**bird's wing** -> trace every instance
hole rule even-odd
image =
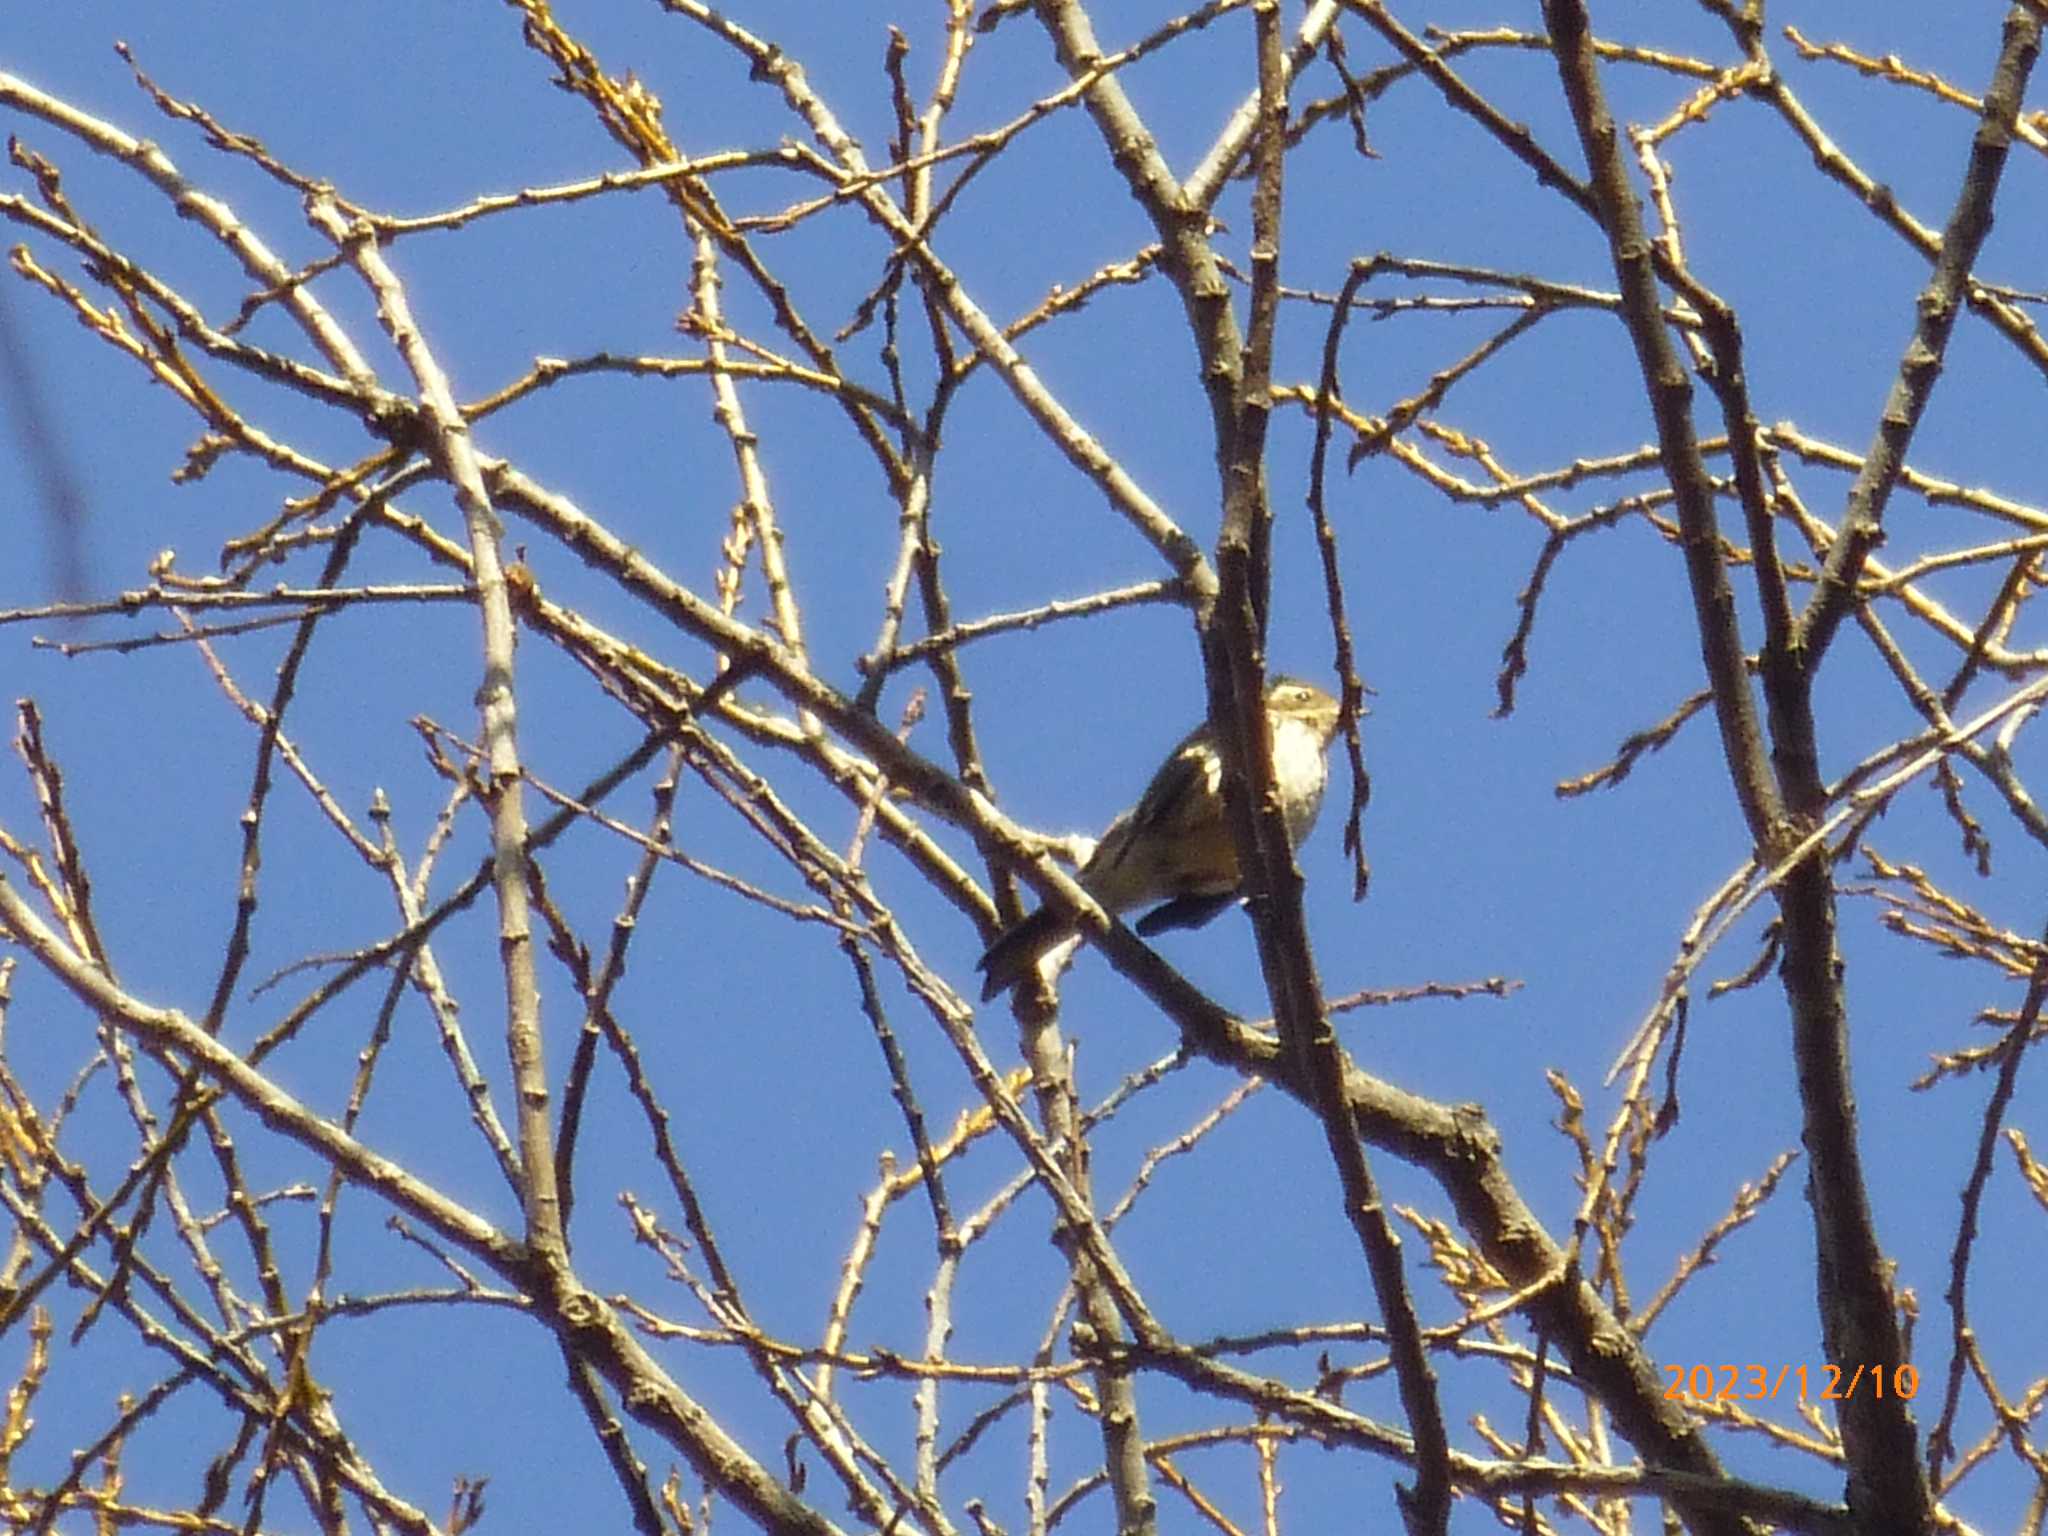
[[[1157,772],[1131,815],[1132,833],[1168,832],[1175,833],[1187,830],[1187,819],[1203,811],[1208,801],[1220,794],[1220,761],[1214,753],[1205,751],[1185,741]]]

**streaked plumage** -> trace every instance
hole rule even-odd
[[[1237,899],[1242,882],[1224,808],[1222,763],[1206,721],[1182,740],[1151,780],[1136,806],[1113,822],[1076,878],[1100,906],[1118,914],[1155,902],[1164,903],[1139,921],[1136,931],[1147,936],[1172,928],[1200,926]],[[1337,730],[1339,704],[1318,687],[1289,676],[1271,680],[1264,698],[1272,730],[1276,780],[1292,844],[1298,846],[1314,824],[1327,780],[1327,749]],[[985,975],[984,1002],[1026,978],[1044,955],[1077,932],[1072,922],[1050,908],[1041,908],[1000,935],[978,962]]]

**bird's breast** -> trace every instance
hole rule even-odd
[[[1307,836],[1317,816],[1327,780],[1326,748],[1320,734],[1308,724],[1290,720],[1280,722],[1273,736],[1274,776],[1291,842],[1297,845]]]

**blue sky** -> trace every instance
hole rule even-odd
[[[1508,998],[1366,1010],[1341,1025],[1358,1060],[1404,1088],[1480,1103],[1531,1206],[1562,1235],[1577,1206],[1553,1068],[1611,1114],[1600,1076],[1647,1009],[1692,910],[1742,861],[1747,841],[1704,715],[1615,789],[1563,800],[1553,787],[1603,762],[1703,684],[1690,606],[1676,553],[1639,518],[1578,541],[1558,562],[1530,646],[1516,710],[1494,717],[1501,652],[1543,531],[1515,506],[1454,504],[1378,457],[1333,480],[1330,501],[1363,671],[1374,875],[1370,899],[1351,902],[1339,845],[1343,782],[1302,857],[1317,952],[1331,992],[1507,976]],[[174,7],[12,7],[0,18],[0,71],[155,140],[290,262],[323,254],[293,194],[160,115],[112,43],[174,93],[348,197],[398,216],[625,166],[585,105],[552,85],[515,11],[367,3],[342,8],[220,4],[198,22]],[[652,894],[618,1003],[678,1111],[678,1136],[765,1327],[811,1338],[853,1237],[858,1201],[906,1139],[831,934],[797,927],[670,869]],[[6,697],[34,695],[68,784],[122,982],[150,1000],[201,1012],[232,915],[253,738],[188,646],[67,659],[31,638],[102,641],[166,626],[162,615],[0,627]],[[1766,106],[1726,102],[1668,146],[1693,270],[1741,314],[1759,417],[1861,453],[1912,325],[1926,264],[1827,179]],[[491,1477],[496,1529],[624,1525],[616,1494],[538,1331],[507,1312],[393,1314],[322,1333],[321,1375],[394,1490],[439,1515],[456,1474]],[[546,355],[684,353],[689,253],[672,210],[638,192],[417,235],[388,251],[463,400],[480,399]],[[1613,288],[1593,227],[1413,79],[1369,112],[1370,161],[1340,123],[1291,157],[1283,281],[1331,293],[1373,251]],[[1318,1131],[1295,1103],[1262,1093],[1138,1205],[1123,1236],[1140,1283],[1185,1337],[1375,1314]],[[990,776],[1011,815],[1047,830],[1099,830],[1201,711],[1199,655],[1185,614],[1165,605],[990,639],[963,652]],[[1925,1379],[1946,1371],[1948,1256],[1989,1078],[1910,1093],[1931,1055],[1988,1039],[1979,1008],[2017,1006],[2021,988],[1884,933],[1874,899],[1845,898],[1844,942],[1865,1150],[1881,1236],[1916,1296]],[[195,485],[172,485],[196,422],[165,390],[9,273],[3,301],[84,509],[85,584],[96,595],[146,584],[159,550],[190,575],[304,489],[231,457]],[[707,593],[737,489],[704,381],[598,377],[553,389],[484,421],[476,437]],[[1164,574],[985,370],[948,415],[932,504],[955,616],[965,620]],[[358,817],[380,788],[408,859],[432,832],[444,795],[408,722],[475,732],[475,615],[463,604],[363,610],[327,624],[302,683],[292,733],[339,801]],[[1776,981],[1695,1005],[1682,1117],[1658,1147],[1629,1254],[1639,1301],[1669,1274],[1740,1186],[1798,1147],[1800,1118]],[[1051,390],[1168,512],[1206,545],[1218,522],[1213,443],[1183,319],[1158,279],[1109,289],[1022,349]],[[742,391],[770,476],[817,668],[851,692],[874,639],[898,509],[842,415],[787,385]],[[975,300],[1000,322],[1153,238],[1079,111],[1051,115],[973,182],[936,242]],[[1522,474],[1634,450],[1652,437],[1634,356],[1606,314],[1560,313],[1457,388],[1435,416]],[[1819,1365],[1810,1222],[1796,1166],[1651,1337],[1658,1360]],[[389,933],[389,895],[320,823],[296,785],[276,791],[266,835],[264,906],[226,1038],[252,1041],[306,990],[303,975],[253,995],[252,983]],[[687,153],[803,135],[773,92],[706,33],[650,4],[563,3],[560,20],[616,73],[631,69],[665,104],[665,126]],[[1952,200],[1976,118],[1929,95],[1769,44],[1782,71],[1846,153],[1937,229]],[[2042,377],[1970,316],[1910,457],[1925,474],[2031,503],[2043,481]],[[803,61],[811,82],[879,164],[893,129],[881,67],[888,21],[910,35],[914,91],[935,70],[936,10],[750,2],[734,18]],[[361,1134],[505,1223],[515,1212],[414,1003],[406,1003]],[[134,175],[18,113],[6,128],[61,167],[75,205],[219,320],[235,313],[243,279]],[[1904,790],[1871,835],[2000,922],[2038,933],[2044,859],[1978,780],[1968,793],[1995,842],[1994,875],[1980,878],[1924,780]],[[660,1198],[614,1070],[584,1141],[576,1237],[590,1285],[654,1298],[670,1316],[698,1319],[635,1247],[613,1196]],[[1972,1277],[1974,1314],[2009,1394],[2043,1374],[2029,1282],[2048,1260],[2042,1217],[2000,1152]],[[1774,8],[1772,20],[1981,89],[1998,46],[1999,7],[1821,3]],[[954,1348],[964,1360],[1014,1358],[1044,1329],[1058,1287],[1042,1202],[1029,1196],[970,1264]],[[1185,172],[1250,78],[1247,14],[1230,14],[1125,75],[1170,165]],[[520,651],[522,742],[534,773],[576,787],[628,749],[638,733],[585,674],[530,640]],[[1326,679],[1332,669],[1317,553],[1303,505],[1310,435],[1298,411],[1275,419],[1271,478],[1278,513],[1271,661]],[[1502,323],[1498,314],[1355,320],[1346,338],[1345,397],[1376,412],[1448,365]],[[1064,986],[1086,1100],[1175,1045],[1171,1029],[1097,957],[1083,954]],[[762,241],[813,325],[852,318],[887,244],[851,211]],[[20,400],[0,397],[0,608],[51,602],[62,551],[25,454]],[[1846,632],[1821,690],[1824,770],[1833,774],[1916,728],[1871,646]],[[953,139],[1007,121],[1063,83],[1042,31],[1014,16],[970,53]],[[702,677],[701,648],[528,529],[516,528],[545,592]],[[852,1342],[915,1351],[930,1221],[920,1204],[892,1216]],[[1105,1200],[1233,1084],[1193,1067],[1100,1137],[1095,1173]],[[102,1323],[18,1474],[55,1476],[77,1425],[157,1369]],[[1985,278],[2039,290],[2048,205],[2040,153],[2016,147],[1980,265]],[[54,1095],[81,1060],[88,1024],[22,965],[6,1044],[27,1083]],[[1554,73],[1540,53],[1480,51],[1458,67],[1575,169],[1580,163]],[[458,921],[438,950],[506,1103],[493,919]],[[380,989],[347,1002],[278,1060],[295,1094],[334,1113]],[[672,1368],[771,1465],[787,1428],[735,1357],[677,1350]],[[980,940],[886,850],[872,858],[920,954],[965,989]],[[551,887],[601,946],[633,851],[580,830],[551,859]],[[1236,914],[1161,951],[1222,1002],[1265,1013],[1248,924]],[[725,810],[694,785],[678,801],[677,842],[793,898],[805,894]],[[364,451],[361,425],[229,374],[235,402],[276,434],[334,463]],[[1299,1529],[1363,1497],[1383,1518],[1386,1467],[1296,1453],[1282,1465]],[[433,1267],[359,1199],[344,1215],[354,1291],[430,1282]],[[974,1101],[955,1059],[899,985],[889,999],[928,1110],[940,1126]],[[1705,10],[1596,7],[1618,39],[1734,62]],[[1883,557],[2009,536],[1999,525],[1901,492]],[[409,387],[361,286],[340,272],[317,288],[393,389]],[[1610,65],[1605,80],[1626,122],[1661,120],[1693,87],[1653,69]],[[1840,1484],[1752,1436],[1716,1440],[1733,1468],[1821,1497]],[[1015,1438],[976,1452],[947,1506],[983,1493],[1020,1530]],[[2009,1527],[2025,1493],[2005,1466],[1978,1475],[1953,1505],[1981,1529]],[[843,848],[854,814],[785,758],[760,765]],[[1326,311],[1283,309],[1276,378],[1314,377]],[[728,209],[770,213],[814,186],[773,169],[719,183]],[[1416,26],[1535,26],[1535,6],[1401,8]],[[103,1084],[72,1126],[74,1157],[127,1145]],[[1482,1382],[1450,1396],[1454,1444],[1475,1410],[1518,1435],[1515,1399]],[[224,642],[243,685],[266,696],[281,630]],[[567,1060],[576,1012],[565,980],[544,969],[551,1068]],[[133,1453],[140,1491],[189,1498],[176,1481],[150,1489],[151,1468],[190,1467],[157,1424]],[[265,1181],[317,1180],[323,1170],[251,1123]],[[1377,1161],[1390,1199],[1447,1218],[1441,1194],[1410,1168]],[[1946,572],[1928,590],[1978,613],[2003,567]],[[367,540],[354,577],[427,578],[411,550]],[[1763,933],[1756,909],[1700,970],[1719,978],[1750,963]],[[1787,461],[1818,515],[1837,520],[1847,477]],[[35,804],[19,773],[0,774],[0,826],[35,835]],[[1600,480],[1547,498],[1571,516],[1657,482]],[[1251,222],[1242,186],[1222,198],[1218,246],[1242,262]],[[766,308],[736,272],[724,279],[734,323],[772,341]],[[1106,46],[1164,19],[1157,7],[1096,6]],[[885,388],[876,330],[839,347],[848,373]],[[1162,1387],[1146,1401],[1148,1433],[1208,1420]],[[1410,1279],[1428,1322],[1451,1314],[1412,1236]],[[437,891],[475,867],[481,823],[465,819]],[[1901,640],[1932,677],[1954,654],[1900,617]],[[992,1191],[1015,1164],[986,1146],[958,1177]],[[2042,1125],[2039,1073],[2024,1071],[2008,1124]],[[1003,1065],[1016,1059],[1003,1008],[983,1010],[982,1040]],[[1099,1450],[1069,1425],[1055,1491]],[[930,366],[906,309],[906,376],[920,392]],[[1385,48],[1348,22],[1352,68],[1378,68]],[[453,535],[447,498],[422,493],[407,508]],[[1398,1404],[1383,1381],[1346,1400],[1385,1418]],[[906,1449],[906,1412],[863,1425]],[[77,264],[26,237],[38,261],[76,281]],[[911,743],[948,760],[935,713]],[[250,335],[304,353],[274,315]],[[310,584],[318,557],[258,577]],[[1980,680],[1961,715],[2018,683]],[[1980,1398],[1960,1420],[1970,1443],[1987,1423]]]

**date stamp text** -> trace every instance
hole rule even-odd
[[[1918,1371],[1910,1364],[1901,1364],[1889,1372],[1873,1365],[1840,1366],[1830,1363],[1810,1368],[1806,1365],[1747,1363],[1699,1363],[1689,1367],[1669,1364],[1661,1368],[1669,1380],[1663,1396],[1670,1401],[1775,1401],[1789,1388],[1801,1402],[1851,1399],[1859,1391],[1878,1397],[1914,1398],[1919,1387]]]

